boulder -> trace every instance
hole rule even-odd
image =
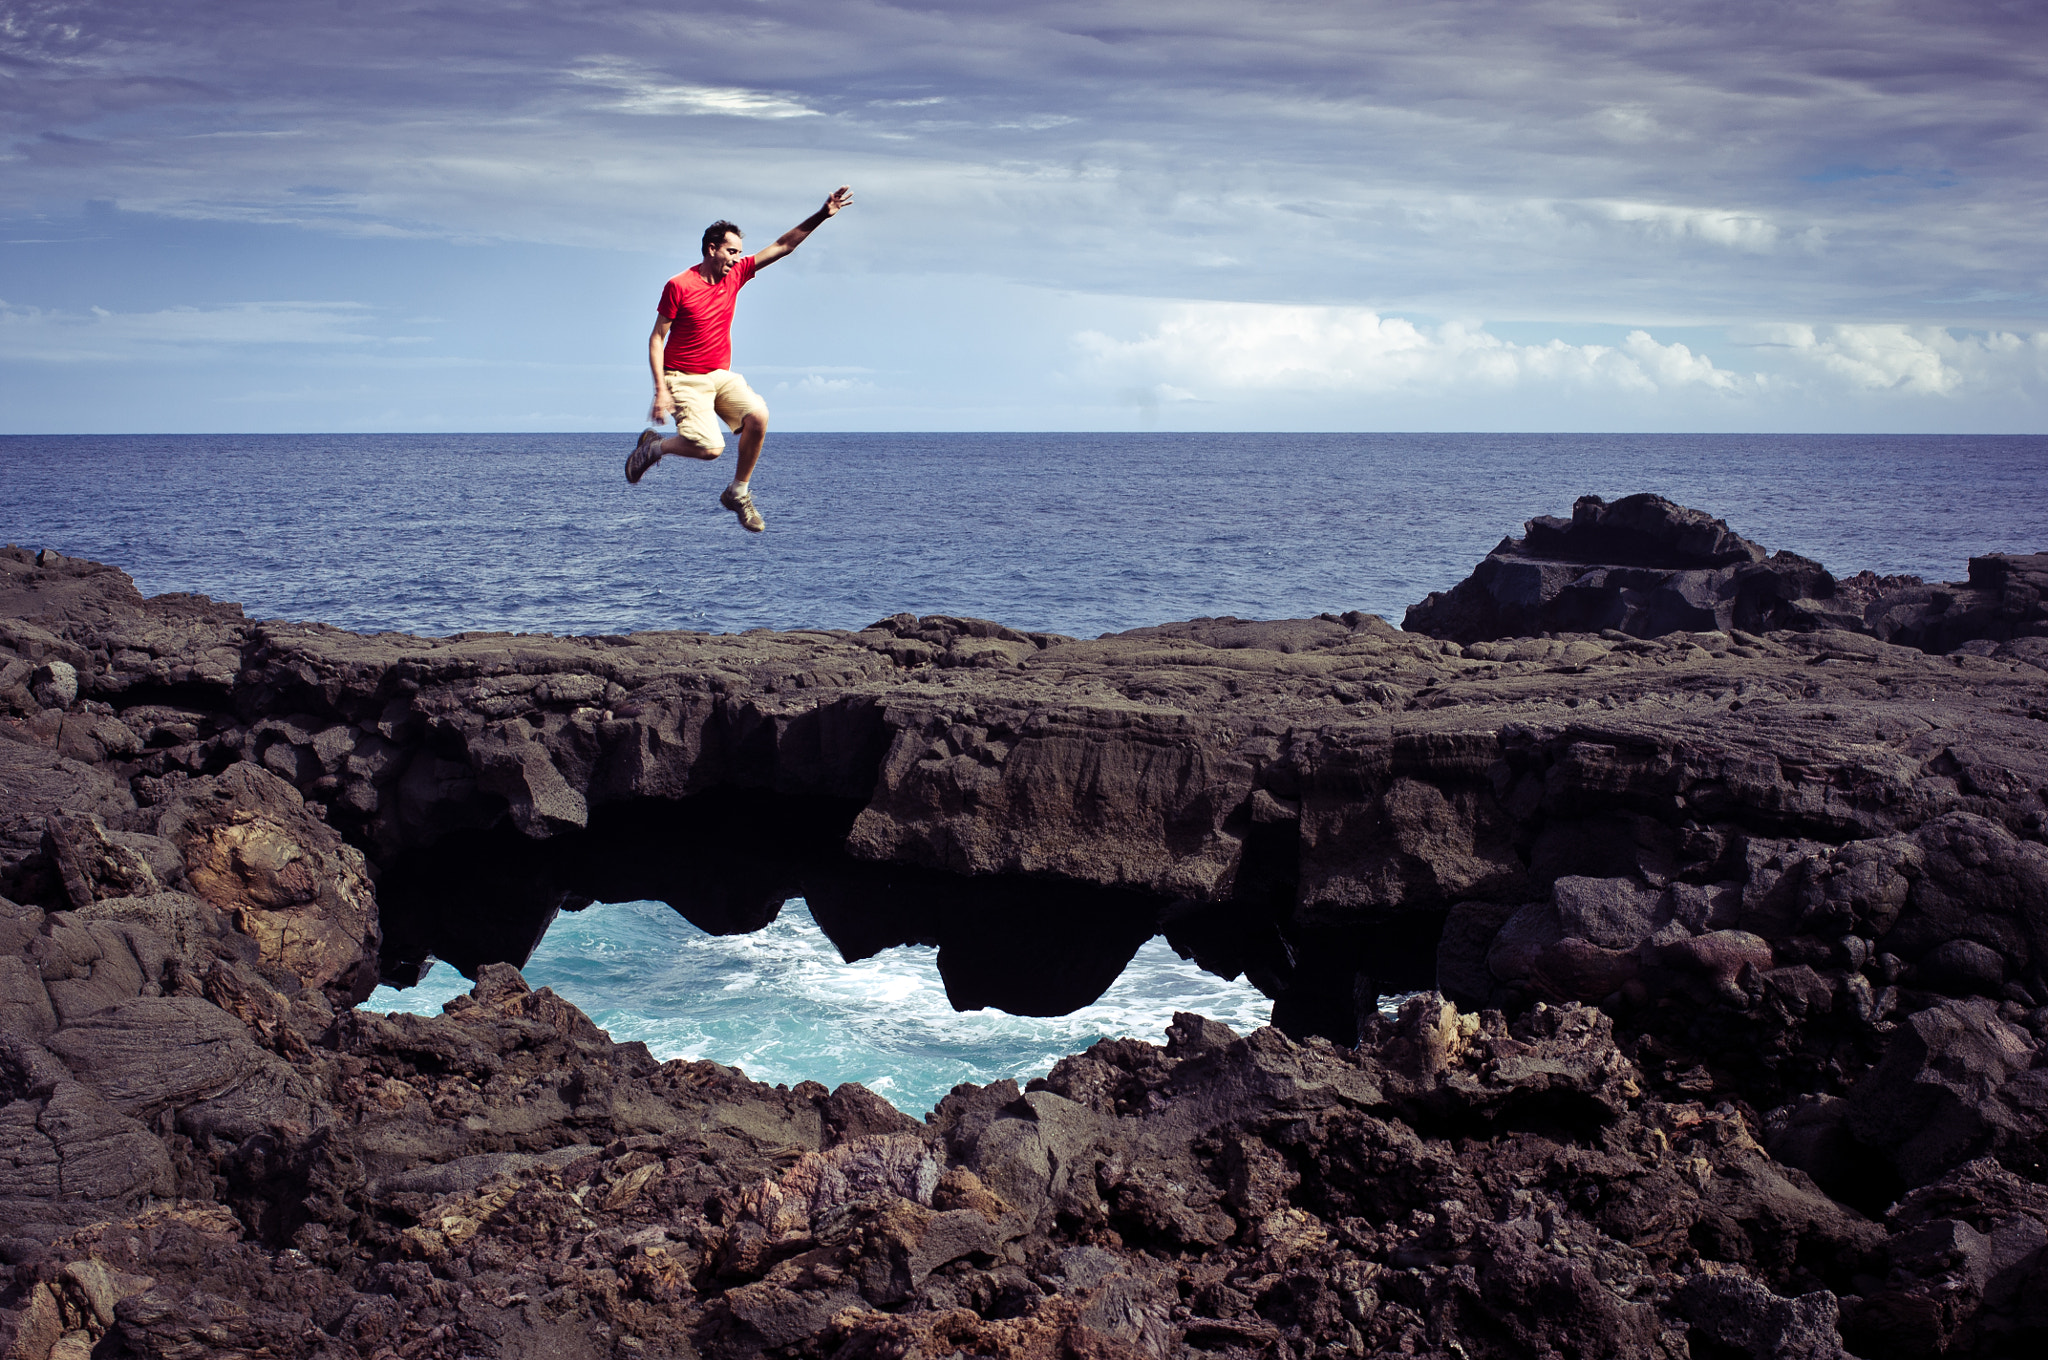
[[[53,660],[35,668],[31,676],[30,687],[36,700],[46,708],[68,708],[77,701],[79,690],[77,669],[66,661]]]
[[[166,1149],[146,1126],[73,1076],[59,1059],[41,1046],[12,1033],[0,1032],[0,1222],[8,1225],[0,1236],[49,1241],[62,1227],[138,1205],[148,1196],[172,1193],[175,1175]]]
[[[1697,1336],[1714,1347],[1710,1354],[1747,1356],[1755,1360],[1848,1360],[1838,1329],[1840,1310],[1838,1299],[1825,1289],[1795,1298],[1781,1298],[1755,1281],[1736,1273],[1694,1275],[1680,1286],[1675,1297]]]
[[[53,815],[47,819],[42,850],[55,869],[71,907],[83,907],[103,898],[154,895],[163,887],[156,868],[142,847],[156,839],[138,838],[118,832],[111,835],[96,816]],[[158,841],[164,852],[158,859],[168,873],[176,868],[174,850]]]
[[[1936,654],[1950,653],[1971,644],[1986,644],[1987,653],[2010,641],[2048,638],[2048,552],[2028,554],[1993,554],[1969,559],[1967,580],[1959,583],[1917,584],[1884,594],[1865,607],[1867,629],[1882,640]]]
[[[1996,1006],[1980,997],[1960,1000],[1944,999],[1905,1018],[1893,1035],[1881,1062],[1857,1084],[1850,1096],[1849,1126],[1860,1141],[1885,1153],[1907,1186],[1924,1185],[1969,1160],[1985,1155],[2009,1157],[2023,1167],[2037,1166],[2043,1138],[2048,1136],[2048,1070],[2034,1066],[2041,1045],[2027,1030],[2002,1018]]]
[[[1640,638],[1673,633],[1861,628],[1860,608],[1851,601],[1835,602],[1835,580],[1819,563],[1784,551],[1774,555],[1730,530],[1724,522],[1646,492],[1610,503],[1594,495],[1576,500],[1569,520],[1546,516],[1526,521],[1524,538],[1504,538],[1463,583],[1409,607],[1403,629],[1463,643],[1555,633],[1615,631]]]
[[[213,778],[193,782],[160,812],[157,835],[179,848],[191,892],[231,917],[237,929],[257,942],[263,961],[288,973],[304,985],[332,993],[343,1004],[354,1004],[375,987],[380,931],[374,891],[362,853],[309,811],[299,791],[269,772],[244,761]]]

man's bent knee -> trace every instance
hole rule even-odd
[[[739,431],[742,435],[750,433],[764,433],[768,425],[768,418],[765,412],[749,412],[742,419]]]

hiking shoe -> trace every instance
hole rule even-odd
[[[647,470],[662,458],[659,446],[663,438],[659,431],[650,428],[643,431],[634,449],[626,462],[625,475],[629,484],[637,484]]]
[[[720,505],[735,513],[741,526],[750,532],[759,533],[765,529],[765,522],[754,505],[749,493],[737,491],[729,485],[720,497]]]

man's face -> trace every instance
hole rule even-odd
[[[728,232],[722,244],[706,246],[703,251],[704,271],[715,283],[745,254],[742,239],[738,234]]]

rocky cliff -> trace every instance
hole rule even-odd
[[[1827,608],[1820,565],[1791,563],[1755,633],[1711,611],[1682,625],[1447,641],[1353,614],[1283,622],[1200,620],[1085,641],[960,618],[899,616],[858,632],[602,638],[356,636],[183,596],[143,600],[113,568],[11,550],[0,559],[0,1000],[6,1296],[16,1353],[565,1354],[1603,1354],[2002,1354],[2043,1336],[2048,1022],[2048,640],[2029,634],[2030,559],[1993,559],[1963,593]],[[658,1064],[514,974],[555,912],[594,900],[660,897],[709,930],[754,929],[799,893],[849,958],[912,940],[933,944],[955,1004],[1055,1013],[1092,1000],[1150,934],[1273,995],[1276,1028],[1241,1037],[1185,1016],[1161,1048],[1124,1041],[1069,1059],[1030,1091],[964,1088],[920,1124],[855,1088],[764,1089],[712,1064]],[[377,1019],[348,1009],[381,977],[406,981],[431,955],[457,962],[480,984],[445,1017]],[[1691,554],[1709,574],[1771,565],[1697,515],[1661,549],[1639,524],[1598,555]],[[1398,1024],[1377,1018],[1379,995],[1413,991]]]

